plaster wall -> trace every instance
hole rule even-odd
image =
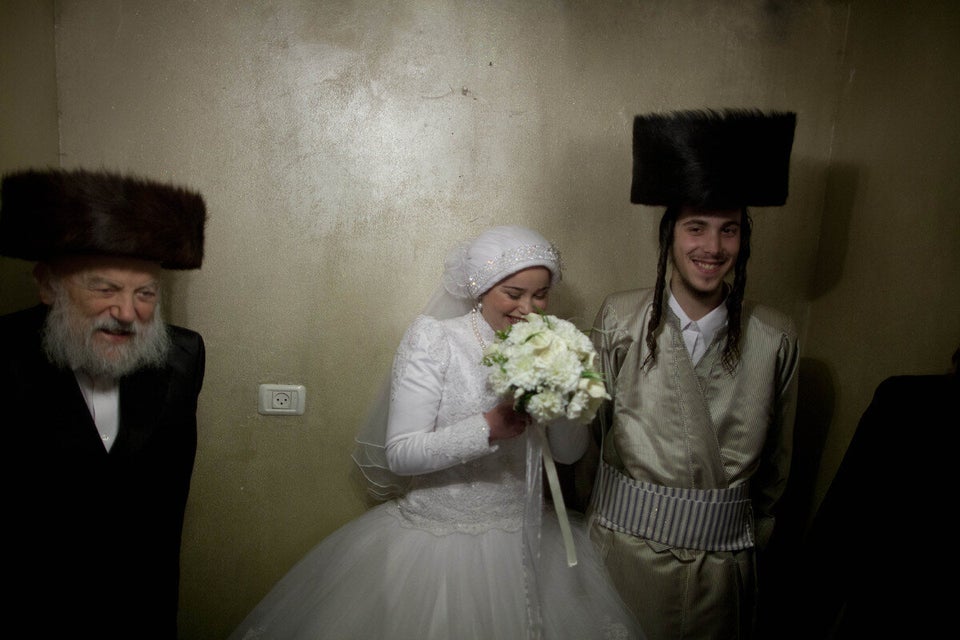
[[[842,66],[845,80],[839,100],[825,199],[820,248],[810,294],[809,319],[805,354],[826,377],[822,387],[833,389],[836,396],[819,404],[831,426],[827,434],[816,493],[823,494],[879,382],[892,375],[940,374],[951,370],[951,356],[960,346],[960,182],[960,126],[954,109],[960,102],[960,6],[950,2],[881,3],[867,11],[854,4]],[[904,437],[910,438],[910,425],[904,425]]]
[[[0,4],[0,175],[26,166],[55,167],[59,164],[56,75],[54,36],[54,1],[2,0]],[[0,256],[0,314],[30,306],[38,302],[31,275],[32,263]]]
[[[470,2],[465,0],[184,2],[58,0],[46,14],[0,3],[16,41],[3,46],[3,82],[37,91],[43,125],[27,109],[9,110],[1,96],[0,128],[33,126],[46,134],[41,154],[1,139],[3,169],[55,162],[58,143],[61,166],[117,169],[186,184],[204,193],[210,214],[204,267],[198,272],[170,274],[167,320],[199,330],[207,342],[207,375],[199,412],[199,448],[184,534],[180,627],[184,639],[223,637],[290,566],[321,538],[369,506],[349,461],[353,434],[390,363],[397,341],[437,284],[444,254],[456,242],[494,224],[514,222],[539,229],[560,246],[568,269],[550,310],[587,327],[606,292],[653,283],[657,210],[629,205],[631,124],[635,113],[708,106],[789,109],[799,113],[788,204],[778,209],[757,209],[748,295],[790,313],[801,329],[811,406],[829,408],[806,416],[830,447],[823,460],[811,453],[809,479],[825,486],[877,381],[895,373],[936,369],[960,338],[956,216],[957,128],[949,108],[957,103],[957,10],[948,2],[876,4],[833,0],[810,1]],[[267,417],[256,413],[256,385],[269,382],[305,384],[308,409],[303,417]],[[0,280],[6,309],[24,306],[24,289],[8,307],[6,286],[27,272],[5,260]],[[922,320],[939,322],[920,335],[895,310],[928,307]],[[48,130],[59,110],[59,142]]]

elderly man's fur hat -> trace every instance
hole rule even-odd
[[[634,121],[633,148],[634,163],[631,202],[637,204],[672,206],[689,206],[707,209],[735,209],[747,206],[778,206],[787,202],[789,165],[797,114],[789,112],[764,113],[754,110],[704,110],[637,116]]]
[[[124,256],[159,262],[166,269],[196,269],[202,265],[206,214],[205,203],[199,194],[176,186],[105,172],[52,170],[48,171],[26,171],[8,175],[3,179],[0,214],[0,254],[30,260],[46,260],[68,254],[94,254]]]

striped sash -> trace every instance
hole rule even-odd
[[[754,547],[751,504],[746,483],[735,488],[698,490],[666,487],[631,479],[602,461],[592,500],[592,507],[598,521],[604,527],[674,547],[712,551],[731,551]]]

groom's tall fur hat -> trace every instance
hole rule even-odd
[[[201,266],[204,252],[205,202],[199,194],[180,187],[102,171],[66,170],[35,171],[31,170],[7,175],[2,182],[0,217],[0,254],[28,260],[46,260],[64,255],[117,255],[159,262],[165,269],[195,269]]]
[[[763,112],[756,110],[698,110],[636,116],[634,123],[631,203],[664,206],[687,206],[715,210],[736,209],[747,206],[779,206],[787,202],[789,165],[797,114],[790,112]]]

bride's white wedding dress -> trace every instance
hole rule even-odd
[[[572,522],[579,564],[568,568],[555,513],[543,512],[535,587],[525,570],[523,527],[527,492],[525,435],[490,445],[483,413],[499,402],[486,385],[489,370],[480,364],[482,351],[477,337],[491,344],[495,335],[482,320],[476,335],[469,315],[442,321],[420,316],[407,331],[394,363],[388,450],[393,467],[413,476],[404,497],[380,505],[339,529],[314,548],[274,587],[232,635],[231,639],[300,639],[519,640],[532,637],[555,639],[621,639],[642,637],[639,628],[612,587],[579,519]],[[550,446],[558,460],[581,455],[585,441],[584,426],[549,427]]]

